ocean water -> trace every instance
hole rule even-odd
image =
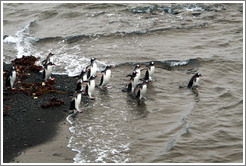
[[[82,69],[89,64],[91,57],[97,57],[98,72],[104,69],[107,64],[115,65],[110,83],[111,88],[105,92],[97,89],[94,95],[96,99],[91,101],[83,100],[80,107],[84,112],[67,118],[71,125],[69,129],[72,134],[67,147],[78,153],[74,157],[74,163],[99,163],[103,162],[112,163],[243,163],[243,115],[244,102],[243,95],[244,58],[243,51],[243,20],[244,8],[242,3],[109,3],[3,3],[3,62],[10,63],[15,58],[30,55],[40,57],[40,62],[51,52],[55,54],[54,60],[56,64],[54,73],[72,76],[79,74]],[[121,91],[129,80],[126,76],[132,72],[136,64],[145,65],[151,61],[155,61],[157,66],[153,81],[148,87],[145,99],[140,102],[132,96]],[[189,80],[195,72],[200,72],[203,76],[197,94],[186,88]],[[100,79],[95,80],[98,84]]]

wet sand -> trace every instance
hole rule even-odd
[[[3,162],[6,163],[12,162],[29,163],[72,163],[76,153],[67,147],[71,134],[69,130],[69,123],[65,120],[69,113],[68,108],[70,103],[71,95],[73,92],[71,88],[75,84],[74,79],[66,76],[55,75],[54,77],[56,82],[54,86],[58,89],[55,90],[62,92],[66,92],[61,94],[53,93],[44,94],[35,100],[33,96],[26,95],[21,92],[13,94],[9,93],[9,91],[4,88],[3,103],[4,108],[10,107],[4,111],[3,126]],[[50,107],[45,109],[41,108],[41,105],[47,103],[53,97],[64,100],[64,104],[57,107]],[[42,75],[41,73],[31,73],[26,82],[37,82],[41,81]],[[10,65],[4,64],[4,70],[9,70]],[[5,85],[5,80],[3,82]]]

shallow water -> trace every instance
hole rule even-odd
[[[243,29],[243,4],[190,4],[186,3],[176,4],[168,4],[164,3],[156,4],[126,4],[70,4],[54,3],[45,5],[37,4],[3,4],[3,60],[9,64],[13,58],[25,55],[33,55],[44,59],[50,51],[56,54],[54,60],[57,65],[54,72],[71,76],[78,74],[82,68],[88,65],[91,57],[98,57],[99,72],[108,64],[116,65],[112,70],[111,87],[106,92],[96,89],[95,94],[96,100],[83,101],[81,105],[82,113],[68,119],[72,122],[70,130],[73,134],[67,146],[78,153],[74,158],[74,162],[95,162],[166,163],[232,163],[243,162]],[[121,91],[129,79],[124,76],[131,73],[136,64],[144,65],[151,61],[156,61],[157,67],[153,81],[147,90],[146,98],[140,102],[130,95]],[[185,87],[191,77],[196,71],[202,73],[203,77],[197,95]]]

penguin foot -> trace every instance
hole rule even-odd
[[[91,100],[95,100],[95,97],[87,97]]]
[[[82,110],[78,110],[77,112],[82,113],[83,111]]]
[[[50,78],[50,80],[55,80],[55,78]]]

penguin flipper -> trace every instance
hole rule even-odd
[[[73,99],[70,104],[69,110],[74,110],[75,108],[75,100]]]
[[[6,86],[10,86],[10,80],[11,78],[9,74],[8,75],[6,79]]]
[[[45,79],[45,71],[44,69],[42,79]]]
[[[189,82],[187,87],[190,88],[192,87],[193,83],[193,77],[192,77]]]
[[[102,75],[101,80],[99,86],[102,86],[104,78],[104,75]]]

